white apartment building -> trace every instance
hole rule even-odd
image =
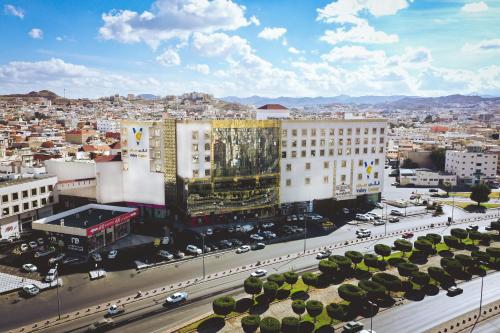
[[[0,181],[0,238],[6,238],[18,236],[24,229],[31,229],[31,222],[38,219],[52,214],[52,205],[57,202],[57,196],[54,191],[55,186],[57,182],[57,177],[46,175],[37,175],[27,178],[21,178],[20,175],[11,175],[10,179]]]
[[[98,131],[102,133],[109,132],[119,132],[120,130],[120,120],[114,119],[97,119],[96,123],[96,127]]]
[[[408,185],[426,187],[435,187],[445,183],[450,183],[452,187],[457,185],[457,176],[453,174],[444,174],[432,171],[428,169],[400,169],[399,182],[401,186],[406,186]]]
[[[495,153],[491,153],[483,152],[480,146],[469,146],[466,151],[459,151],[447,150],[446,152],[445,171],[457,175],[459,182],[469,185],[496,180],[498,158]]]

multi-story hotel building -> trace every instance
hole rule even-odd
[[[454,174],[458,177],[460,183],[471,185],[495,180],[497,172],[497,154],[492,152],[484,152],[480,146],[471,145],[467,147],[466,151],[447,150],[446,153],[445,168],[446,172]]]

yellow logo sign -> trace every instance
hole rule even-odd
[[[137,128],[132,128],[134,134],[135,140],[137,145],[139,145],[142,137],[142,134],[143,128],[135,129]]]

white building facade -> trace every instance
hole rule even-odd
[[[446,155],[445,168],[446,172],[454,174],[458,177],[459,183],[470,185],[496,180],[498,158],[495,153],[491,153],[483,152],[479,147],[471,146],[465,151],[446,150]]]

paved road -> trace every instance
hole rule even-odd
[[[476,326],[473,331],[473,333],[496,333],[500,332],[500,315],[491,318],[485,321],[483,321],[476,325]],[[471,328],[466,329],[468,330],[463,331],[463,333],[467,332],[467,333],[471,332]]]
[[[373,329],[378,332],[423,332],[432,328],[441,323],[445,322],[479,307],[481,279],[477,279],[464,283],[460,286],[464,291],[462,295],[454,297],[448,297],[443,290],[437,296],[425,297],[421,302],[413,302],[406,305],[382,312],[373,318]],[[484,278],[483,305],[497,300],[500,296],[500,273],[494,273]],[[368,329],[370,325],[370,320],[362,321]]]
[[[222,293],[231,290],[234,294],[242,291],[231,289],[241,287],[243,279],[248,276],[249,272],[245,272],[233,275],[187,288],[190,298],[195,304],[189,304],[179,309],[169,310],[164,308],[162,305],[165,296],[157,297],[153,299],[144,300],[133,305],[127,306],[127,314],[117,319],[124,325],[115,330],[117,332],[152,332],[156,330],[166,330],[179,324],[186,322],[190,319],[211,311],[211,301]],[[264,267],[270,272],[283,272],[291,270],[314,269],[317,267],[317,261],[311,256],[306,256],[283,263],[268,266]],[[45,331],[48,332],[79,332],[92,322],[102,317],[102,314],[97,314]],[[348,248],[350,250],[355,250],[363,252],[372,251],[375,241],[353,245]],[[397,237],[393,237],[377,241],[382,243],[392,244]],[[435,232],[447,234],[449,230],[448,228],[435,228]],[[348,249],[346,248],[334,250],[334,254],[342,254]],[[239,256],[240,261],[244,260],[246,255]],[[416,236],[427,233],[425,232],[419,232]],[[478,224],[487,225],[486,221]]]

